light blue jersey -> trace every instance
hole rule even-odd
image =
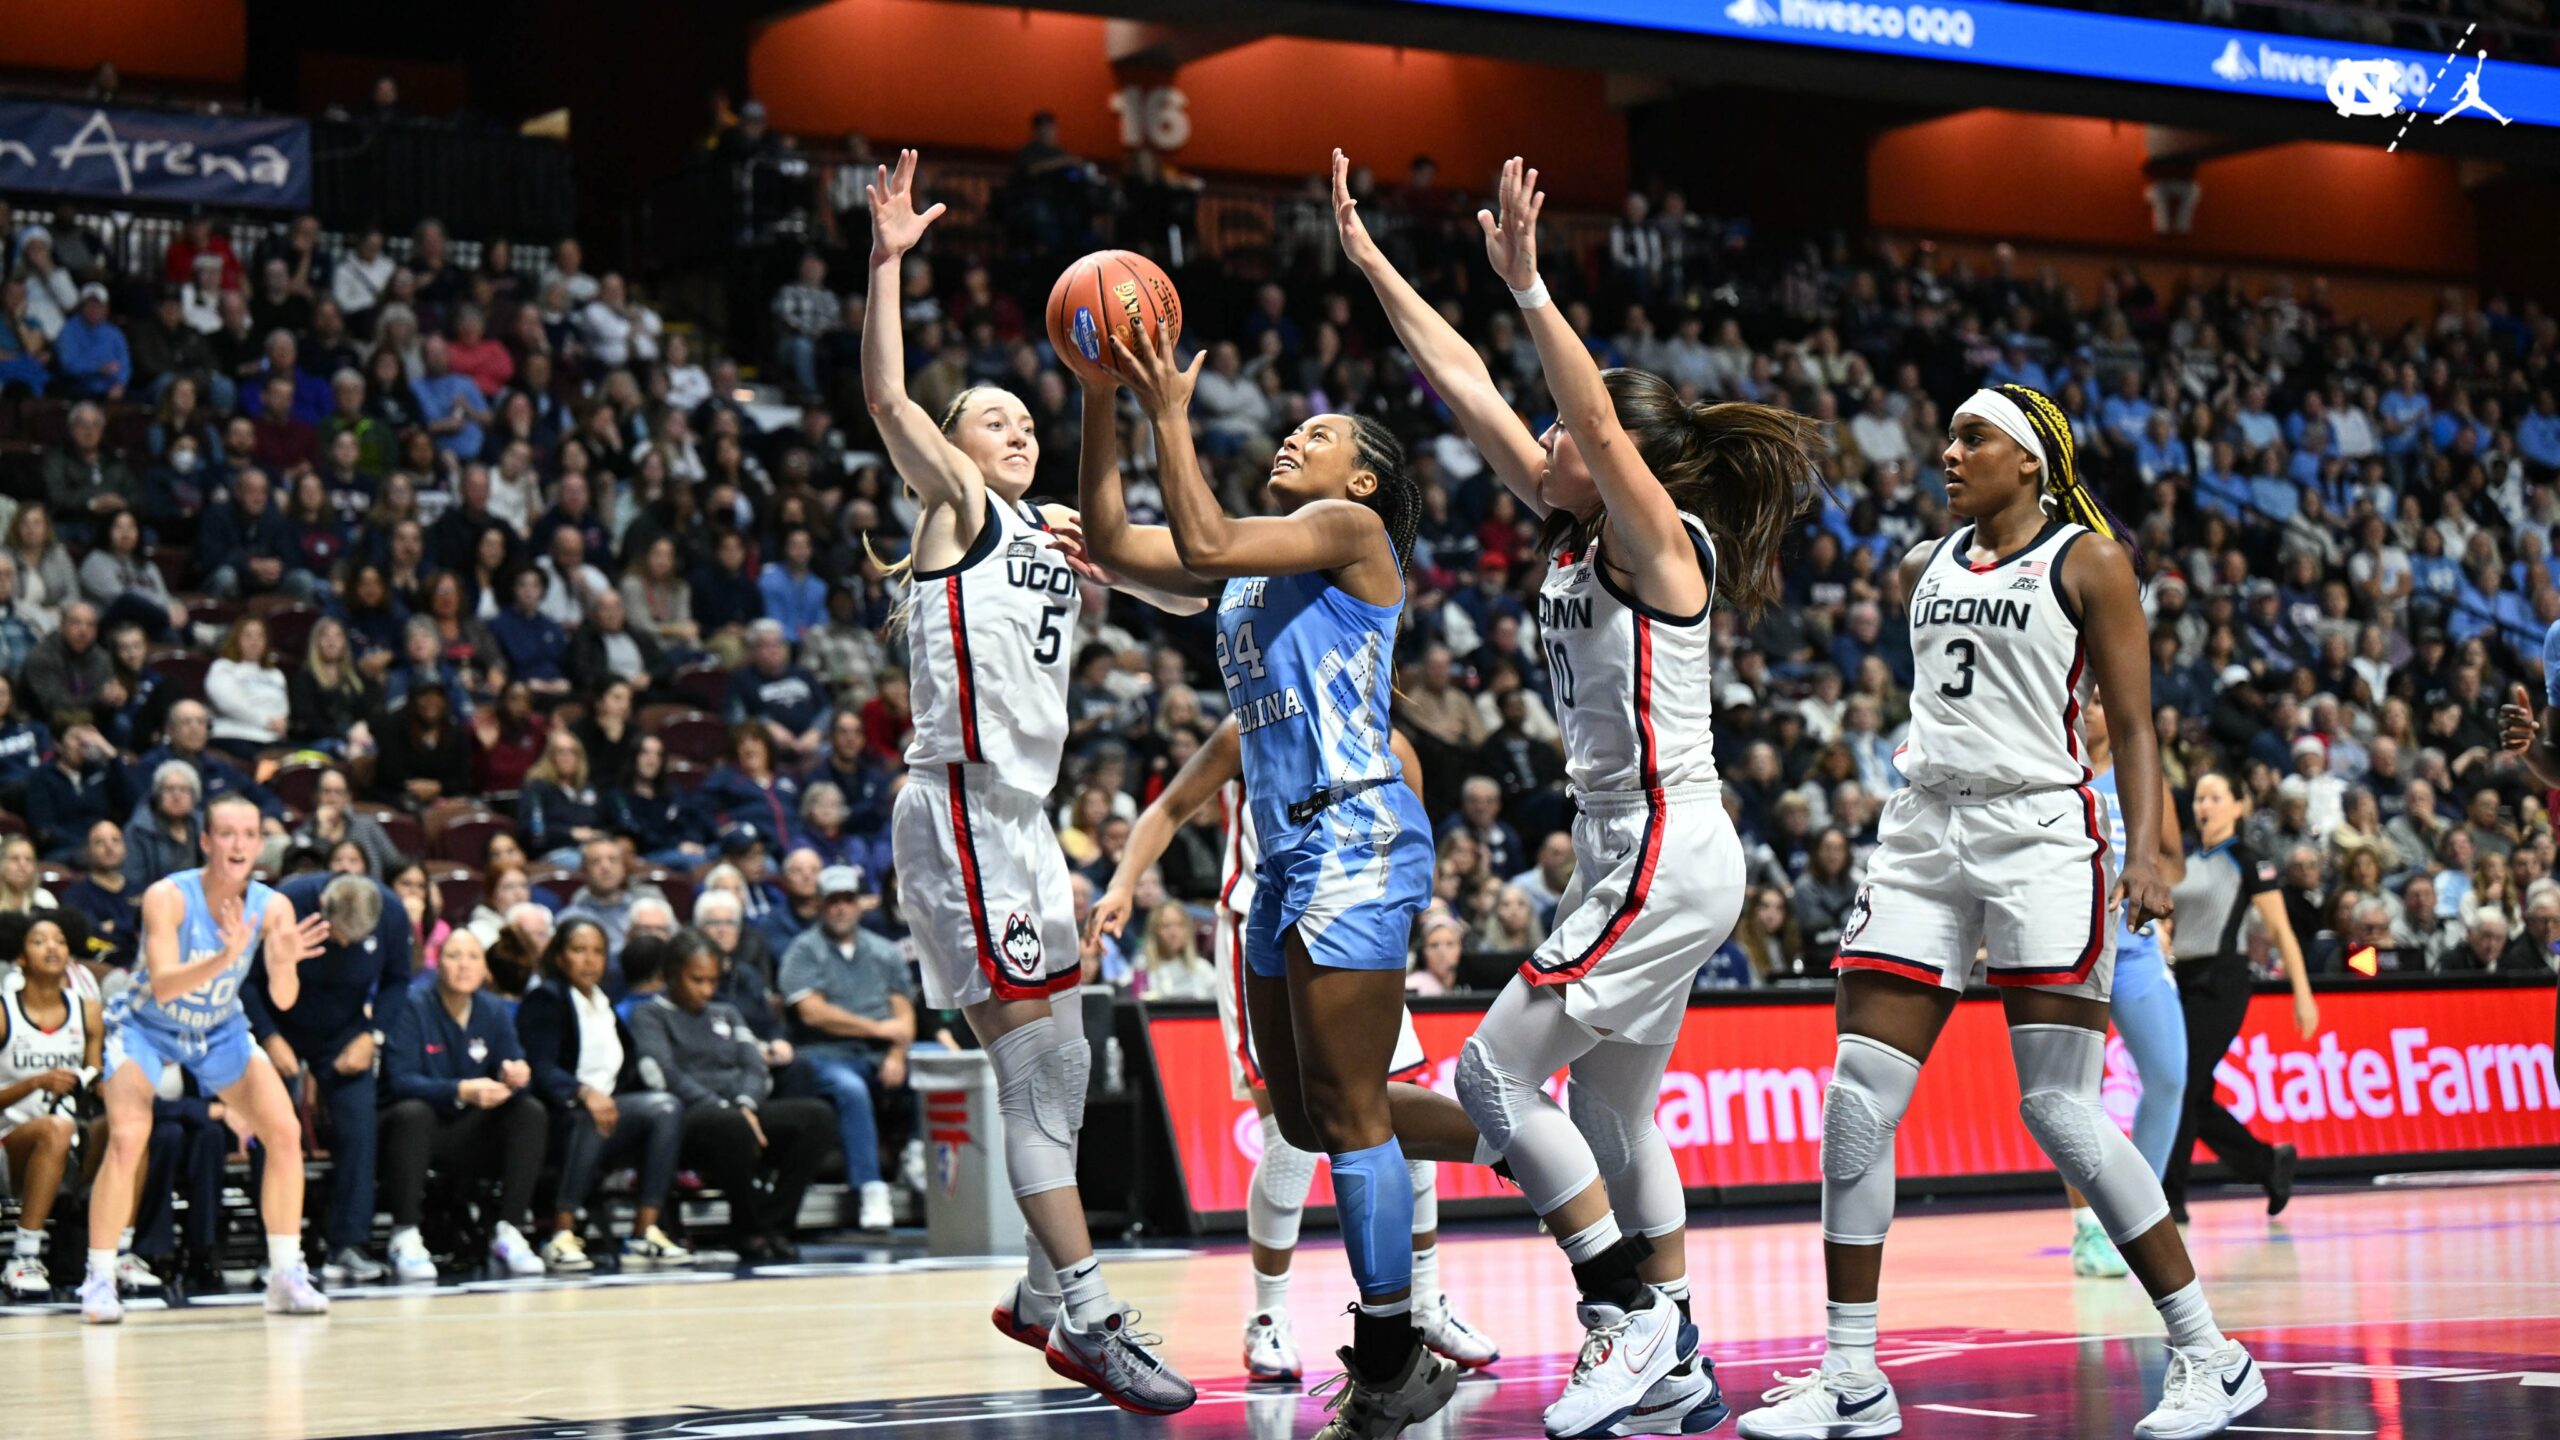
[[[2121,908],[2116,915],[2116,986],[2120,990],[2129,978],[2138,984],[2165,976],[2165,962],[2156,934],[2133,930],[2125,925]],[[2126,822],[2118,790],[2116,769],[2111,766],[2088,783],[2101,796],[2106,810],[2110,845],[2121,867],[2126,851]]]
[[[1229,580],[1218,607],[1217,660],[1239,730],[1245,790],[1262,855],[1255,903],[1247,919],[1246,956],[1258,974],[1281,974],[1280,934],[1294,926],[1316,963],[1349,968],[1402,968],[1411,920],[1430,891],[1432,846],[1428,822],[1390,747],[1391,643],[1399,611],[1358,600],[1317,573]]]
[[[165,1002],[154,997],[145,972],[136,984],[120,993],[108,1004],[104,1068],[109,1075],[129,1063],[143,1070],[146,1080],[156,1083],[164,1065],[185,1064],[207,1093],[221,1093],[239,1078],[255,1053],[239,994],[258,949],[254,942],[236,961],[192,991]],[[194,964],[218,955],[226,946],[203,892],[203,870],[195,869],[168,876],[185,901],[178,932],[180,964]],[[241,916],[253,930],[261,929],[276,892],[253,879],[248,882]]]
[[[2542,646],[2542,663],[2544,675],[2546,704],[2560,704],[2560,621],[2555,621],[2546,631]]]

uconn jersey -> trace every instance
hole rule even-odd
[[[5,1027],[5,1036],[0,1036],[0,1089],[58,1069],[80,1072],[85,1065],[87,1036],[82,997],[67,984],[64,988],[66,1020],[51,1030],[40,1029],[27,1016],[22,999],[22,978],[14,975],[0,982],[0,1027]],[[0,1134],[42,1115],[63,1099],[39,1089],[31,1091],[0,1113]]]
[[[1696,615],[1674,618],[1627,594],[1603,563],[1597,538],[1581,550],[1555,555],[1538,598],[1538,623],[1549,662],[1568,776],[1576,792],[1648,790],[1716,780],[1711,720],[1712,652],[1705,605]],[[1699,520],[1684,514],[1709,597],[1714,593],[1714,549]]]
[[[1970,525],[1940,543],[1917,582],[1908,609],[1915,670],[1911,721],[1896,764],[1912,784],[1926,788],[1952,787],[1982,793],[2084,785],[2090,778],[2081,736],[2081,685],[2087,669],[2079,619],[2060,587],[2064,559],[2086,528],[2057,518],[2019,551],[1974,563],[1967,558],[1976,533]]]
[[[905,760],[911,770],[955,764],[986,765],[993,783],[1044,797],[1055,787],[1067,725],[1066,694],[1080,599],[1080,579],[1057,552],[1043,520],[1028,502],[1003,503],[989,492],[986,519],[968,553],[950,569],[914,572],[910,615],[913,729]]]
[[[1403,968],[1410,923],[1429,892],[1432,850],[1430,829],[1390,747],[1391,639],[1400,611],[1360,600],[1314,574],[1230,579],[1217,606],[1217,659],[1238,731],[1249,823],[1262,851],[1245,935],[1247,963],[1264,976],[1283,974],[1282,932],[1294,927],[1316,963],[1345,968]]]

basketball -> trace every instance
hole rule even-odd
[[[1180,337],[1183,309],[1178,292],[1161,268],[1143,255],[1117,249],[1094,252],[1069,265],[1056,282],[1047,303],[1047,335],[1060,359],[1079,374],[1119,373],[1109,341],[1114,334],[1127,343],[1139,324],[1163,324],[1168,343]]]

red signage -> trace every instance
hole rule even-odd
[[[2457,1152],[2560,1145],[2560,1085],[2553,1072],[2551,992],[2538,988],[2323,991],[2321,1034],[2307,1042],[2293,1030],[2289,996],[2258,996],[2242,1034],[2218,1069],[2218,1094],[2234,1113],[2270,1139],[2295,1143],[2307,1157]],[[1701,1005],[1691,1008],[1665,1077],[1656,1116],[1687,1186],[1697,1188],[1818,1183],[1821,1105],[1836,1041],[1828,998],[1792,1004]],[[1961,1003],[1928,1064],[1898,1138],[1897,1171],[1903,1178],[2042,1173],[2050,1168],[2016,1117],[2018,1094],[1998,1002],[1982,998]],[[1156,1066],[1192,1207],[1201,1213],[1242,1212],[1260,1143],[1253,1109],[1231,1098],[1216,1020],[1203,1015],[1150,1019]],[[1481,1011],[1417,1012],[1416,1025],[1433,1062],[1425,1083],[1451,1094],[1456,1055]],[[2120,1039],[2110,1036],[2104,1101],[2109,1114],[2128,1128],[2140,1089]],[[1440,1194],[1452,1199],[1512,1194],[1479,1166],[1445,1166]],[[1311,1204],[1331,1204],[1322,1171]]]

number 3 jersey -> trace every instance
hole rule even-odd
[[[1966,560],[1976,532],[1969,526],[1940,541],[1918,581],[1908,609],[1915,670],[1911,722],[1896,764],[1914,785],[1985,793],[2083,785],[2091,778],[2081,737],[2082,685],[2087,669],[2080,619],[2060,588],[2064,558],[2087,528],[2056,518],[2019,551],[1979,565]]]
[[[1081,582],[1058,551],[1045,523],[1027,502],[1003,503],[990,491],[985,521],[967,554],[949,569],[914,571],[910,604],[912,734],[905,758],[910,770],[959,764],[990,766],[990,779],[1008,788],[1045,797],[1055,786],[1068,722],[1066,701]]]

